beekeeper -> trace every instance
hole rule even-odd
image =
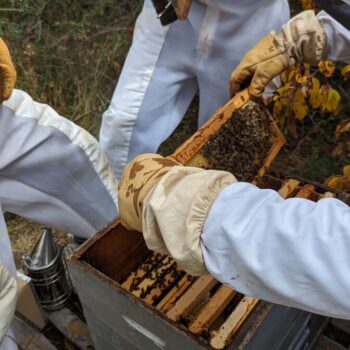
[[[242,293],[272,302],[338,318],[350,319],[350,253],[350,207],[336,199],[322,199],[316,203],[309,200],[296,198],[284,200],[275,190],[261,189],[247,183],[239,182],[228,172],[178,166],[173,161],[154,154],[146,154],[138,157],[126,166],[119,190],[119,207],[122,223],[127,227],[142,231],[149,249],[170,255],[188,272],[194,275],[211,274],[218,280]],[[251,93],[259,95],[270,80],[296,62],[307,62],[315,65],[322,57],[350,62],[350,43],[349,18],[342,24],[323,11],[316,17],[313,11],[306,11],[290,20],[278,34],[270,33],[248,53],[233,74],[231,86],[235,87],[253,75],[250,87]]]
[[[20,215],[54,228],[83,237],[88,237],[108,224],[117,216],[117,182],[104,154],[95,139],[87,132],[68,120],[60,116],[50,107],[33,101],[29,95],[22,91],[13,89],[15,83],[16,75],[8,50],[4,42],[0,40],[0,100],[4,101],[0,106],[0,350],[16,349],[13,335],[8,331],[14,311],[16,300],[15,266],[8,234],[2,212],[6,211]]]
[[[167,26],[162,26],[157,18],[151,0],[146,0],[142,11],[136,22],[133,41],[108,110],[104,113],[99,138],[101,146],[105,151],[118,180],[126,164],[137,155],[146,152],[156,152],[161,143],[170,136],[185,114],[195,94],[199,91],[199,106],[198,125],[201,126],[219,107],[227,102],[229,98],[228,85],[230,74],[240,61],[244,53],[249,49],[271,30],[280,30],[282,24],[289,20],[289,8],[287,0],[172,0],[179,15],[184,20],[179,20]],[[164,0],[164,9],[168,8],[169,1]],[[158,4],[162,4],[162,0],[154,0]]]

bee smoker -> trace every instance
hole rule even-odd
[[[26,273],[31,279],[39,300],[44,309],[51,311],[61,309],[72,293],[72,285],[68,275],[65,262],[62,256],[63,249],[53,239],[51,228],[45,228],[30,253],[22,257]]]

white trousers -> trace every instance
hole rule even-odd
[[[271,30],[277,30],[289,19],[289,9],[287,0],[216,0],[198,1],[194,0],[187,20],[176,22],[166,27],[162,27],[156,17],[155,12],[150,0],[147,0],[136,23],[133,40],[109,108],[104,114],[100,134],[100,145],[106,152],[117,178],[119,178],[126,163],[140,153],[156,152],[161,143],[172,133],[183,117],[198,89],[200,98],[198,125],[202,125],[220,106],[226,103],[229,97],[229,79],[232,71],[240,61],[243,55],[258,41]]]
[[[15,267],[10,242],[2,212],[7,211],[33,220],[48,226],[83,237],[87,238],[114,220],[118,214],[117,203],[117,182],[105,156],[96,140],[87,132],[68,120],[60,116],[51,107],[33,101],[30,96],[22,91],[15,90],[10,99],[0,106],[0,264],[4,264],[15,277]],[[6,341],[10,341],[10,337],[5,337]]]
[[[0,342],[0,350],[18,350],[18,348],[16,342],[15,337],[11,329],[9,329],[2,342],[1,344]]]
[[[10,242],[7,230],[1,208],[1,202],[0,205],[0,269],[3,263],[13,276],[15,276],[15,272],[16,270],[11,248]],[[0,350],[17,350],[17,346],[14,340],[13,334],[10,329],[7,332],[7,333],[3,339],[0,338]],[[0,298],[0,309],[2,310],[2,314],[0,317],[5,317],[4,314],[13,313],[14,310],[15,300],[10,301],[14,305],[8,305],[9,296],[4,296],[4,299]],[[11,321],[10,319],[0,319],[0,327],[4,327],[5,331]],[[3,285],[2,281],[0,281],[0,285]],[[2,305],[2,303],[6,303],[6,305]]]

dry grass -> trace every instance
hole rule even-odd
[[[132,38],[133,25],[136,17],[142,6],[142,0],[101,0],[95,1],[43,0],[0,1],[0,34],[9,44],[18,74],[17,87],[28,92],[38,101],[50,104],[61,114],[75,122],[97,136],[102,113],[108,105]],[[43,226],[19,217],[7,221],[16,262],[19,268],[21,255],[30,250],[41,231]],[[66,237],[63,233],[55,232],[56,239],[60,242],[66,242]]]
[[[21,1],[0,1],[1,8],[12,8],[17,11],[1,11],[2,17],[0,24],[0,32],[10,46],[18,74],[17,87],[29,92],[36,100],[50,104],[60,113],[76,122],[96,136],[98,131],[101,115],[108,105],[132,37],[133,25],[137,14],[141,9],[142,1],[112,0],[81,1],[67,0],[58,1],[38,0],[23,0]]]
[[[21,257],[26,253],[30,252],[35,242],[45,226],[36,223],[24,218],[18,217],[13,217],[9,220],[7,220],[8,229],[10,233],[11,240],[13,252],[17,268],[22,266]],[[55,239],[59,244],[64,245],[71,241],[70,240],[65,233],[54,230],[53,232]]]

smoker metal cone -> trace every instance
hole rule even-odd
[[[38,239],[30,254],[25,257],[25,261],[28,267],[36,269],[39,268],[46,267],[57,258],[57,256],[59,253],[59,248],[52,235],[52,230],[49,228],[45,228],[41,235]]]

